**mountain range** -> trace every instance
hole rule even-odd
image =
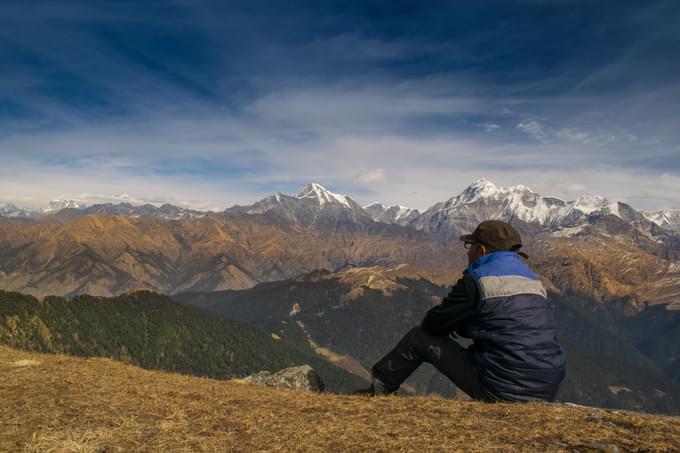
[[[672,287],[677,274],[676,262],[680,257],[680,232],[653,222],[648,216],[621,202],[611,203],[599,197],[581,198],[571,202],[542,196],[521,185],[503,189],[482,178],[451,199],[437,204],[422,213],[402,207],[387,208],[377,203],[363,208],[347,196],[335,194],[316,184],[309,184],[296,197],[277,193],[248,206],[235,206],[220,213],[206,213],[165,205],[160,207],[104,204],[85,207],[69,207],[38,218],[0,217],[0,288],[39,295],[73,295],[82,293],[109,296],[141,287],[167,293],[249,288],[258,283],[286,279],[318,269],[339,270],[349,265],[359,266],[408,264],[431,268],[465,265],[465,256],[457,241],[459,234],[469,232],[483,219],[502,219],[513,223],[525,237],[526,249],[549,264],[555,261],[554,251],[573,255],[569,244],[583,244],[584,248],[606,245],[612,253],[649,261],[658,258],[651,279],[664,287]],[[551,270],[562,283],[575,286],[579,272],[567,267]],[[667,214],[658,219],[673,220]],[[570,279],[559,277],[566,272]]]
[[[429,231],[440,230],[442,222],[460,229],[469,230],[482,220],[495,218],[507,220],[516,219],[526,223],[554,229],[578,227],[586,222],[590,216],[613,215],[630,221],[631,217],[642,217],[651,223],[666,230],[680,231],[680,209],[667,209],[649,212],[635,210],[627,204],[617,201],[612,202],[600,196],[583,196],[571,201],[538,194],[525,185],[518,185],[506,188],[497,186],[487,179],[483,178],[474,182],[459,194],[445,201],[437,203],[423,212],[400,205],[387,207],[378,201],[362,207],[348,196],[334,193],[317,183],[310,183],[294,196],[284,194],[279,192],[247,206],[234,206],[224,211],[254,214],[274,213],[308,226],[315,218],[325,222],[327,217],[338,216],[360,222],[368,218],[380,222],[411,226]],[[150,204],[134,205],[128,203],[87,205],[76,200],[59,199],[50,201],[48,205],[37,210],[17,206],[12,203],[0,206],[0,217],[38,218],[48,215],[53,215],[65,209],[76,210],[79,215],[99,213],[132,217],[151,216],[174,220],[207,216],[215,212],[188,209],[166,204],[159,207]]]
[[[173,220],[203,217],[211,213],[183,208],[168,204],[164,204],[159,207],[150,204],[136,205],[125,203],[114,204],[110,203],[88,205],[71,200],[51,200],[47,206],[36,210],[18,207],[11,203],[0,207],[0,217],[38,219],[49,217],[53,219],[66,219],[77,216],[92,214],[106,214],[130,217],[140,217],[145,216],[158,217]]]
[[[82,209],[86,208],[86,204],[72,200],[68,200],[58,199],[49,201],[47,205],[36,210],[34,209],[23,207],[19,207],[12,203],[10,203],[0,206],[0,216],[6,217],[23,218],[39,218],[43,216],[53,214],[65,209]]]

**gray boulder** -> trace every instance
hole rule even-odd
[[[271,387],[291,389],[300,389],[318,392],[323,392],[325,387],[321,379],[314,369],[308,365],[287,368],[274,373],[263,371],[257,373],[243,378],[242,381],[248,382]]]

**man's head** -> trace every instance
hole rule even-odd
[[[489,220],[479,224],[472,234],[459,236],[468,250],[468,258],[470,265],[480,257],[493,252],[500,251],[513,251],[517,252],[523,257],[528,258],[527,255],[519,251],[522,246],[522,242],[521,237],[518,231],[508,223],[496,220]]]

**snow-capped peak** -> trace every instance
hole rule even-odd
[[[621,204],[618,202],[613,202],[615,203],[611,203],[608,207],[609,211],[609,213],[614,215],[620,218],[622,218],[622,216],[620,210]]]
[[[497,186],[486,178],[480,178],[465,189],[457,196],[449,200],[448,205],[451,206],[459,206],[477,201],[477,200],[482,199],[498,198],[500,196],[506,196],[510,193],[518,193],[533,192],[525,186],[516,186],[509,188],[505,188]]]
[[[48,202],[47,206],[40,209],[41,213],[51,213],[60,211],[60,210],[68,208],[79,209],[87,207],[87,204],[75,200],[69,199],[56,199]]]
[[[680,230],[680,209],[670,209],[668,208],[657,211],[651,212],[642,212],[643,216],[652,222],[660,226],[665,228],[669,228],[675,230]]]
[[[513,186],[512,186],[507,189],[508,190],[517,193],[535,193],[532,189],[525,185],[521,184]]]
[[[444,218],[456,219],[461,217],[470,218],[470,224],[485,219],[508,219],[517,218],[529,223],[539,223],[543,225],[557,225],[565,222],[571,224],[586,216],[599,212],[620,216],[618,203],[612,203],[603,197],[597,196],[582,197],[573,201],[565,201],[555,197],[540,195],[527,186],[521,184],[509,187],[503,187],[497,186],[485,178],[481,178],[469,186],[459,194],[446,202],[437,204],[428,210],[430,215],[436,215],[438,220],[443,216],[437,212],[445,212]]]
[[[387,208],[383,203],[379,202],[373,202],[363,207],[363,209],[370,209],[382,211],[385,211]]]
[[[37,216],[38,212],[32,209],[24,207],[20,207],[12,203],[8,203],[4,205],[0,205],[0,217],[15,217],[32,218]]]
[[[0,207],[0,211],[4,212],[5,211],[9,212],[14,211],[21,209],[16,205],[12,203],[8,203],[4,205],[1,205]]]
[[[394,212],[394,220],[397,221],[419,214],[418,210],[404,206],[400,205],[396,205],[389,209],[393,209],[397,212]]]
[[[364,209],[371,217],[375,221],[405,225],[416,219],[420,213],[417,209],[413,209],[402,205],[395,205],[388,207],[382,203],[378,202],[374,202],[364,207]]]
[[[596,195],[594,196],[582,196],[575,200],[574,204],[574,208],[586,214],[601,210],[610,206],[610,202],[605,198],[601,196]]]
[[[498,186],[485,178],[481,178],[469,186],[458,195],[451,200],[455,205],[459,205],[473,202],[480,199],[485,199],[502,197],[506,197],[512,194],[516,194],[520,196],[528,194],[536,194],[530,187],[521,184],[513,186],[507,188]]]
[[[334,193],[328,190],[319,184],[315,183],[309,183],[297,196],[298,199],[309,198],[316,199],[320,205],[324,205],[326,203],[338,203],[350,208],[351,208],[350,204],[346,196]]]
[[[463,191],[464,194],[467,194],[473,197],[483,197],[492,195],[497,192],[499,188],[489,180],[483,177],[474,182]]]

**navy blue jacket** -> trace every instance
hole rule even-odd
[[[491,397],[504,400],[540,400],[553,401],[565,373],[565,355],[557,340],[555,322],[546,299],[546,292],[537,276],[530,271],[515,252],[494,252],[480,258],[466,269],[463,277],[441,304],[430,310],[423,321],[423,328],[429,333],[435,335],[445,335],[453,331],[472,339],[474,343],[469,349],[479,373],[481,384]]]

